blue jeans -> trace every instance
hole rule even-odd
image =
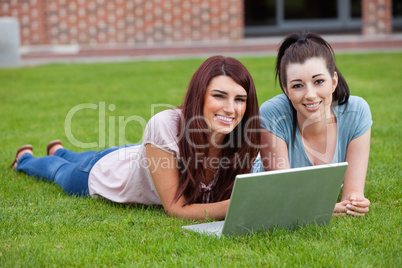
[[[94,151],[88,151],[80,153],[74,152],[63,148],[56,151],[55,156],[34,157],[28,153],[21,156],[18,162],[17,170],[26,173],[26,174],[40,179],[43,178],[60,186],[64,191],[70,195],[83,196],[89,196],[88,181],[90,171],[97,161],[104,156],[120,148],[131,146],[134,145],[126,145],[107,148],[98,152]]]

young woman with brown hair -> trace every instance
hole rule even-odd
[[[99,196],[117,203],[136,203],[150,205],[162,205],[168,215],[172,216],[195,219],[203,219],[207,217],[221,219],[225,217],[234,180],[237,174],[250,172],[254,160],[258,152],[259,132],[258,105],[254,83],[247,69],[237,59],[215,56],[206,60],[193,75],[183,105],[179,108],[162,111],[151,118],[145,130],[142,144],[115,147],[96,152],[76,153],[65,149],[60,141],[50,142],[47,149],[49,156],[39,158],[33,157],[32,146],[23,146],[18,149],[12,167],[31,176],[44,178],[57,184],[70,195]]]
[[[285,38],[279,49],[276,67],[276,75],[283,93],[263,103],[260,109],[260,119],[263,130],[261,136],[261,159],[257,159],[253,172],[344,162],[349,163],[344,179],[341,201],[334,208],[334,216],[344,215],[361,216],[369,211],[370,202],[364,195],[364,189],[369,157],[372,119],[369,107],[366,101],[356,96],[350,96],[348,85],[335,64],[333,49],[322,37],[314,33],[294,33]]]

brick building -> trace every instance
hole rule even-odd
[[[19,19],[21,44],[28,46],[34,45],[99,44],[141,44],[187,42],[205,42],[217,40],[238,40],[250,36],[281,34],[305,29],[317,31],[334,31],[341,32],[362,30],[363,34],[388,34],[394,29],[402,26],[402,1],[382,0],[243,0],[70,0],[0,0],[0,17],[15,17]]]

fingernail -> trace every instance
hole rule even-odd
[[[346,213],[348,214],[352,214],[353,212],[348,210]]]
[[[349,204],[345,206],[348,208],[351,208],[351,205]]]
[[[357,202],[351,202],[353,203],[351,204],[356,206],[357,204]]]

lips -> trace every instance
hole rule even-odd
[[[308,110],[314,110],[318,109],[320,105],[322,102],[322,101],[315,103],[303,104],[303,107],[304,105],[307,109]]]
[[[220,115],[215,115],[215,116],[221,123],[229,125],[233,123],[234,119],[233,117],[228,117]]]

